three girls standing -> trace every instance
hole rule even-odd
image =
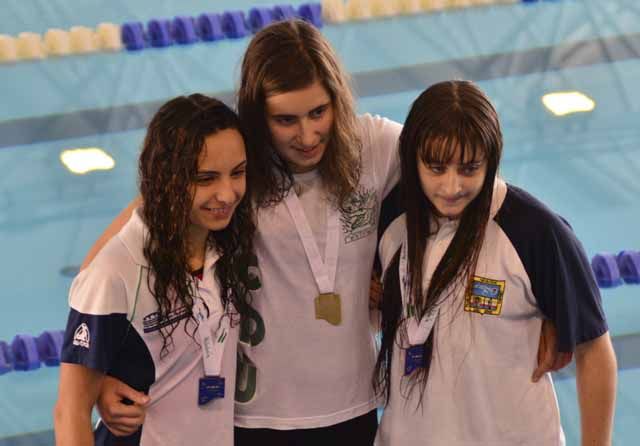
[[[317,30],[302,22],[284,22],[266,28],[254,37],[244,58],[238,106],[241,121],[252,131],[247,133],[247,149],[258,162],[249,165],[249,176],[255,183],[253,201],[257,210],[257,230],[255,242],[258,287],[241,331],[236,396],[236,444],[272,443],[283,444],[372,444],[377,428],[376,411],[379,399],[370,383],[376,360],[375,335],[369,324],[369,284],[377,242],[376,231],[381,202],[398,180],[400,164],[396,147],[401,125],[379,117],[355,115],[347,79],[332,49]],[[530,363],[529,376],[536,365]]]

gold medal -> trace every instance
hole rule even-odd
[[[325,320],[331,324],[336,326],[341,324],[341,303],[340,296],[335,293],[323,293],[315,298],[315,315],[316,319],[321,319]]]

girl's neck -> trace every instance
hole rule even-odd
[[[202,256],[198,256],[190,255],[189,256],[187,260],[190,272],[191,271],[196,271],[203,268],[204,264],[204,253]]]
[[[193,271],[197,270],[203,267],[205,258],[206,247],[206,243],[209,231],[204,230],[203,228],[192,225],[189,230],[187,246],[187,261],[190,269]]]

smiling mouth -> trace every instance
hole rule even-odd
[[[316,150],[320,145],[320,143],[317,144],[309,148],[295,148],[296,151],[307,154]]]
[[[217,217],[225,217],[229,215],[232,211],[233,207],[212,208],[204,206],[203,205],[202,209],[213,215]]]

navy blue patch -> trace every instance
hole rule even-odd
[[[95,315],[89,315],[71,309],[65,334],[61,357],[62,362],[77,364],[106,373],[124,382],[136,390],[147,393],[155,380],[155,365],[149,349],[137,330],[129,322],[125,314]]]
[[[130,328],[130,324],[125,314],[118,313],[106,315],[90,315],[71,309],[69,315],[62,348],[61,357],[61,362],[73,363],[104,372],[108,371],[113,364],[114,359],[121,348],[125,337]]]

